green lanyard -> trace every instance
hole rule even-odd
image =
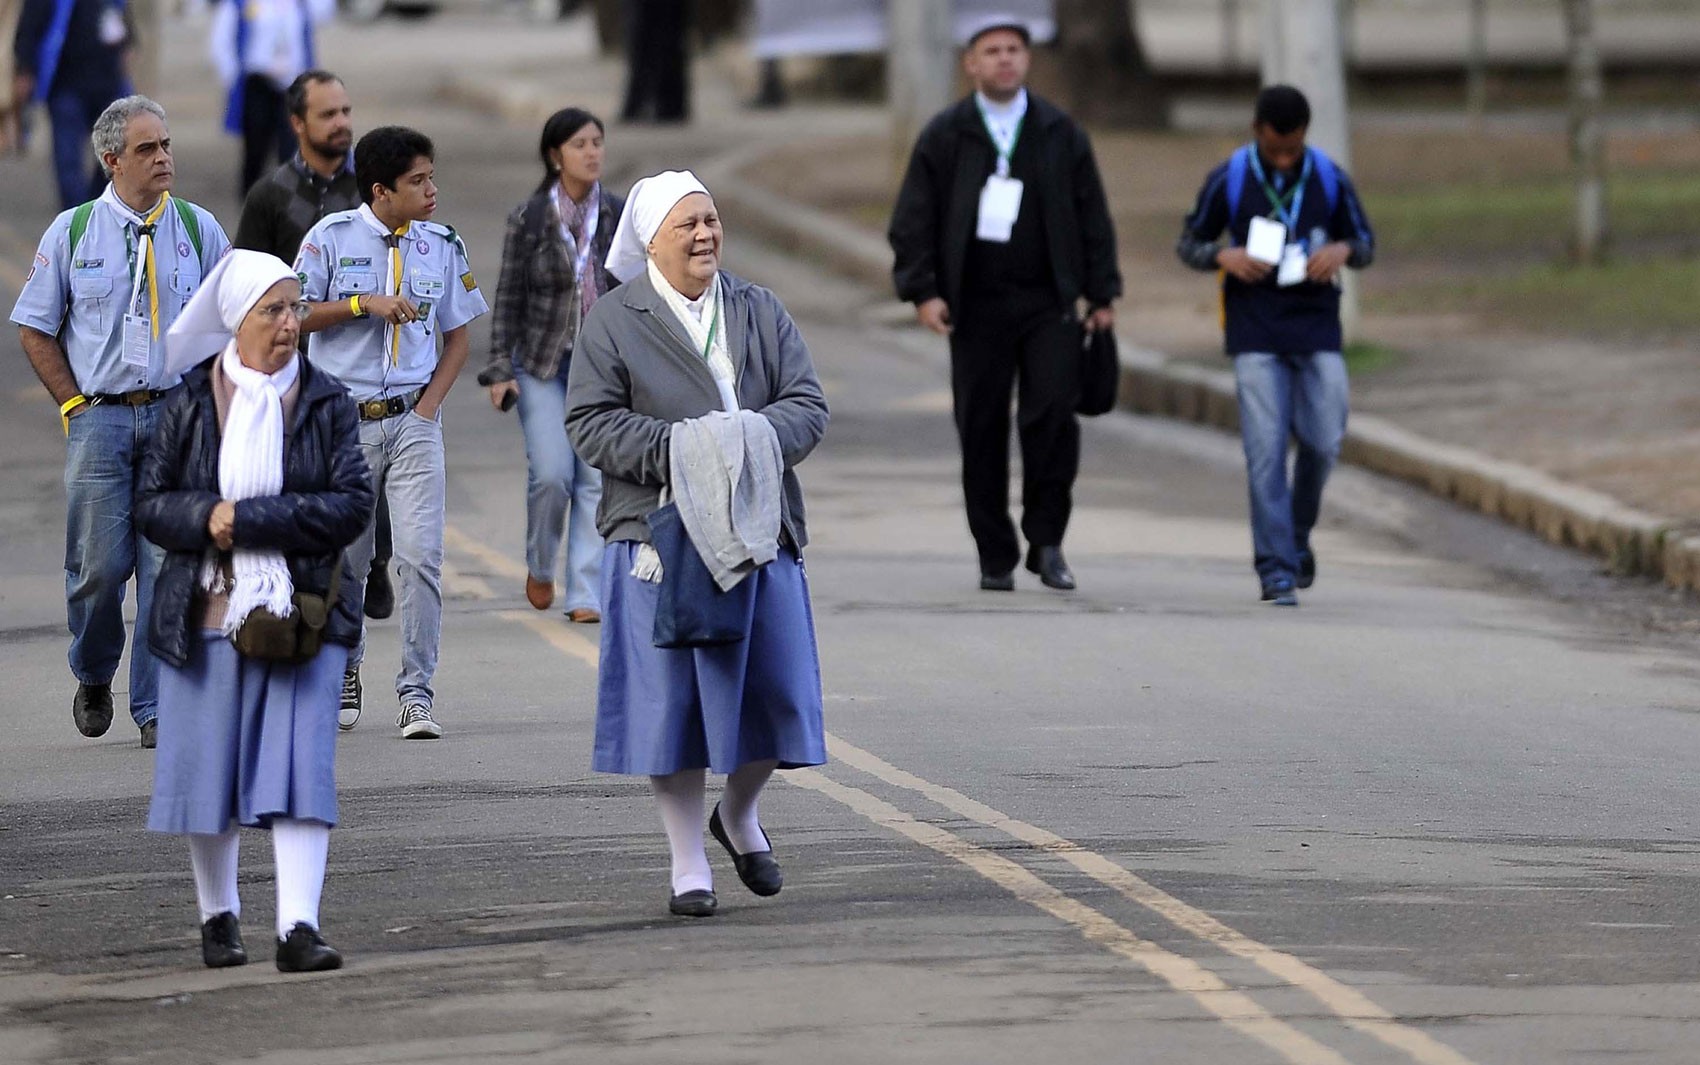
[[[1000,142],[1000,139],[983,105],[976,101],[976,106],[980,113],[984,125],[997,153],[997,174],[1001,177],[1007,177],[1010,171],[1010,162],[1024,126],[1026,114],[1017,120],[1006,149]]]
[[[717,291],[714,307],[714,313],[708,335],[701,355],[705,362],[709,360],[710,354],[716,338],[720,324],[721,310],[721,300]]]

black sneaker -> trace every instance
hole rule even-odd
[[[157,745],[157,720],[150,720],[140,726],[140,744],[143,749],[155,749]]]
[[[93,738],[103,736],[110,727],[113,717],[113,702],[110,684],[89,684],[79,683],[72,705],[73,720],[79,732],[86,737]]]
[[[1281,576],[1262,583],[1261,600],[1283,607],[1295,607],[1299,605],[1293,582],[1289,577]]]
[[[1296,583],[1298,590],[1308,589],[1313,585],[1316,574],[1316,560],[1313,552],[1307,550],[1300,553],[1299,558],[1299,565]]]
[[[345,670],[338,719],[339,731],[351,731],[356,725],[361,715],[362,705],[362,687],[358,668]]]
[[[374,560],[370,568],[366,585],[363,610],[367,618],[378,620],[388,619],[393,613],[395,604],[394,591],[389,572],[388,560]]]

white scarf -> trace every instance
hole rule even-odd
[[[684,329],[694,352],[705,359],[720,393],[723,409],[732,413],[740,409],[735,390],[735,370],[729,353],[723,291],[718,272],[705,292],[697,301],[689,301],[671,285],[651,260],[647,265],[649,280]],[[719,323],[710,345],[709,333],[717,319]]]
[[[298,355],[275,373],[269,375],[242,365],[233,339],[221,355],[220,368],[237,388],[226,415],[219,452],[219,491],[222,498],[232,502],[282,493],[284,428],[282,397],[299,378],[300,359]],[[235,549],[232,553],[233,582],[223,628],[225,635],[233,635],[252,611],[261,607],[280,618],[292,615],[292,582],[284,555],[275,549]],[[215,552],[208,555],[201,570],[201,587],[210,592],[223,591],[224,581]]]

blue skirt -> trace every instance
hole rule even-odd
[[[327,643],[313,660],[298,667],[242,658],[228,639],[215,631],[203,631],[191,646],[190,659],[182,669],[160,663],[157,754],[148,828],[158,832],[208,834],[223,833],[233,821],[243,826],[268,827],[274,816],[335,825],[337,818],[334,766],[341,684],[349,650]]]
[[[805,570],[800,557],[790,549],[745,579],[756,582],[749,638],[739,643],[705,648],[661,649],[652,640],[658,586],[630,576],[638,543],[619,540],[606,546],[602,571],[603,624],[593,768],[599,772],[661,776],[687,769],[707,768],[723,774],[754,761],[777,760],[781,769],[820,765],[826,761],[819,661]]]

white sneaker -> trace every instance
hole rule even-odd
[[[435,739],[442,737],[443,729],[433,718],[431,708],[423,703],[408,703],[402,705],[396,722],[401,731],[404,739]]]
[[[353,729],[361,716],[362,706],[362,687],[358,668],[345,671],[338,717],[339,730],[345,732]]]

